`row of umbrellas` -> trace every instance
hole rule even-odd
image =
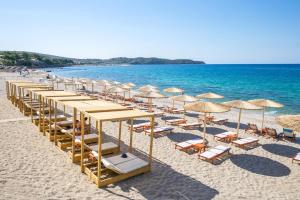
[[[240,125],[241,118],[243,110],[262,110],[262,122],[261,127],[263,130],[264,126],[265,111],[267,107],[275,108],[280,108],[284,105],[267,99],[259,99],[247,101],[237,100],[225,102],[221,104],[210,102],[197,101],[200,99],[220,99],[225,97],[218,94],[212,93],[206,93],[195,96],[197,97],[186,95],[184,94],[184,90],[179,88],[174,87],[170,87],[163,90],[164,92],[171,93],[175,93],[180,95],[169,97],[173,102],[173,109],[175,101],[184,102],[184,109],[187,110],[204,113],[205,117],[209,113],[219,113],[226,112],[233,108],[239,109],[238,121],[237,126],[237,133],[239,133]],[[76,81],[83,84],[92,84],[92,91],[94,91],[94,85],[99,85],[104,87],[104,91],[108,93],[124,93],[125,98],[125,92],[129,92],[129,99],[130,97],[130,93],[132,88],[136,86],[134,83],[128,83],[122,84],[116,81],[110,82],[112,81],[102,80],[98,81],[87,79],[80,79]],[[142,98],[147,98],[149,105],[152,103],[152,99],[162,98],[166,98],[166,96],[160,93],[156,86],[148,85],[144,85],[137,90],[140,92],[134,92],[134,96]],[[276,118],[276,121],[282,126],[291,128],[296,131],[300,131],[300,115],[285,115]],[[70,82],[75,80],[69,79],[62,79],[55,77],[55,82]],[[204,136],[206,131],[206,123],[204,123]]]

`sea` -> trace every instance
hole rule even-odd
[[[300,64],[206,64],[202,65],[194,64],[175,64],[155,65],[133,65],[95,66],[68,66],[59,68],[43,69],[44,70],[51,70],[51,73],[61,77],[88,78],[98,80],[106,80],[117,81],[123,83],[131,82],[135,83],[137,87],[148,84],[156,86],[162,90],[168,87],[178,87],[184,89],[186,94],[191,95],[196,95],[208,92],[213,92],[224,96],[226,98],[219,100],[214,100],[218,102],[240,99],[243,100],[248,100],[261,98],[270,99],[280,103],[285,107],[278,109],[268,109],[268,114],[300,114]]]

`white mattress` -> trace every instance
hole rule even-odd
[[[111,149],[118,147],[118,145],[114,143],[110,142],[106,142],[108,143],[102,143],[102,147],[101,145],[102,150],[106,150]],[[89,148],[93,151],[98,153],[98,144],[94,145],[88,145],[88,149]]]
[[[84,135],[84,140],[86,140],[97,139],[98,137],[98,135],[94,133],[90,134],[88,134]],[[75,136],[75,142],[81,142],[81,136]]]
[[[102,162],[105,167],[114,171],[117,173],[122,174],[128,173],[148,165],[148,163],[141,159],[130,153],[126,153],[128,157],[127,158],[123,158],[122,159],[121,154],[106,158],[102,158]]]

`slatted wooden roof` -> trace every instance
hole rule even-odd
[[[136,109],[132,110],[115,111],[107,112],[96,112],[90,113],[86,112],[85,114],[99,121],[108,121],[121,120],[125,120],[134,118],[153,117],[154,115],[153,113],[149,113]]]
[[[77,101],[82,100],[92,100],[92,98],[88,96],[84,96],[79,95],[75,96],[66,96],[60,97],[62,96],[57,96],[45,97],[48,99],[55,101],[74,101],[79,100]]]
[[[33,90],[34,94],[41,95],[43,97],[47,97],[62,96],[77,96],[76,93],[72,92],[62,91],[52,90],[54,91],[34,91]]]

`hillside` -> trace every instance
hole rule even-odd
[[[206,64],[202,61],[195,61],[187,59],[177,59],[173,60],[153,57],[151,58],[146,58],[142,57],[132,58],[121,57],[108,59],[83,59],[69,58],[50,55],[30,52],[18,51],[0,51],[0,66],[22,66],[34,68],[51,67],[67,66],[74,65],[89,65],[87,64],[96,65],[114,65],[125,64],[129,65],[146,64]]]

